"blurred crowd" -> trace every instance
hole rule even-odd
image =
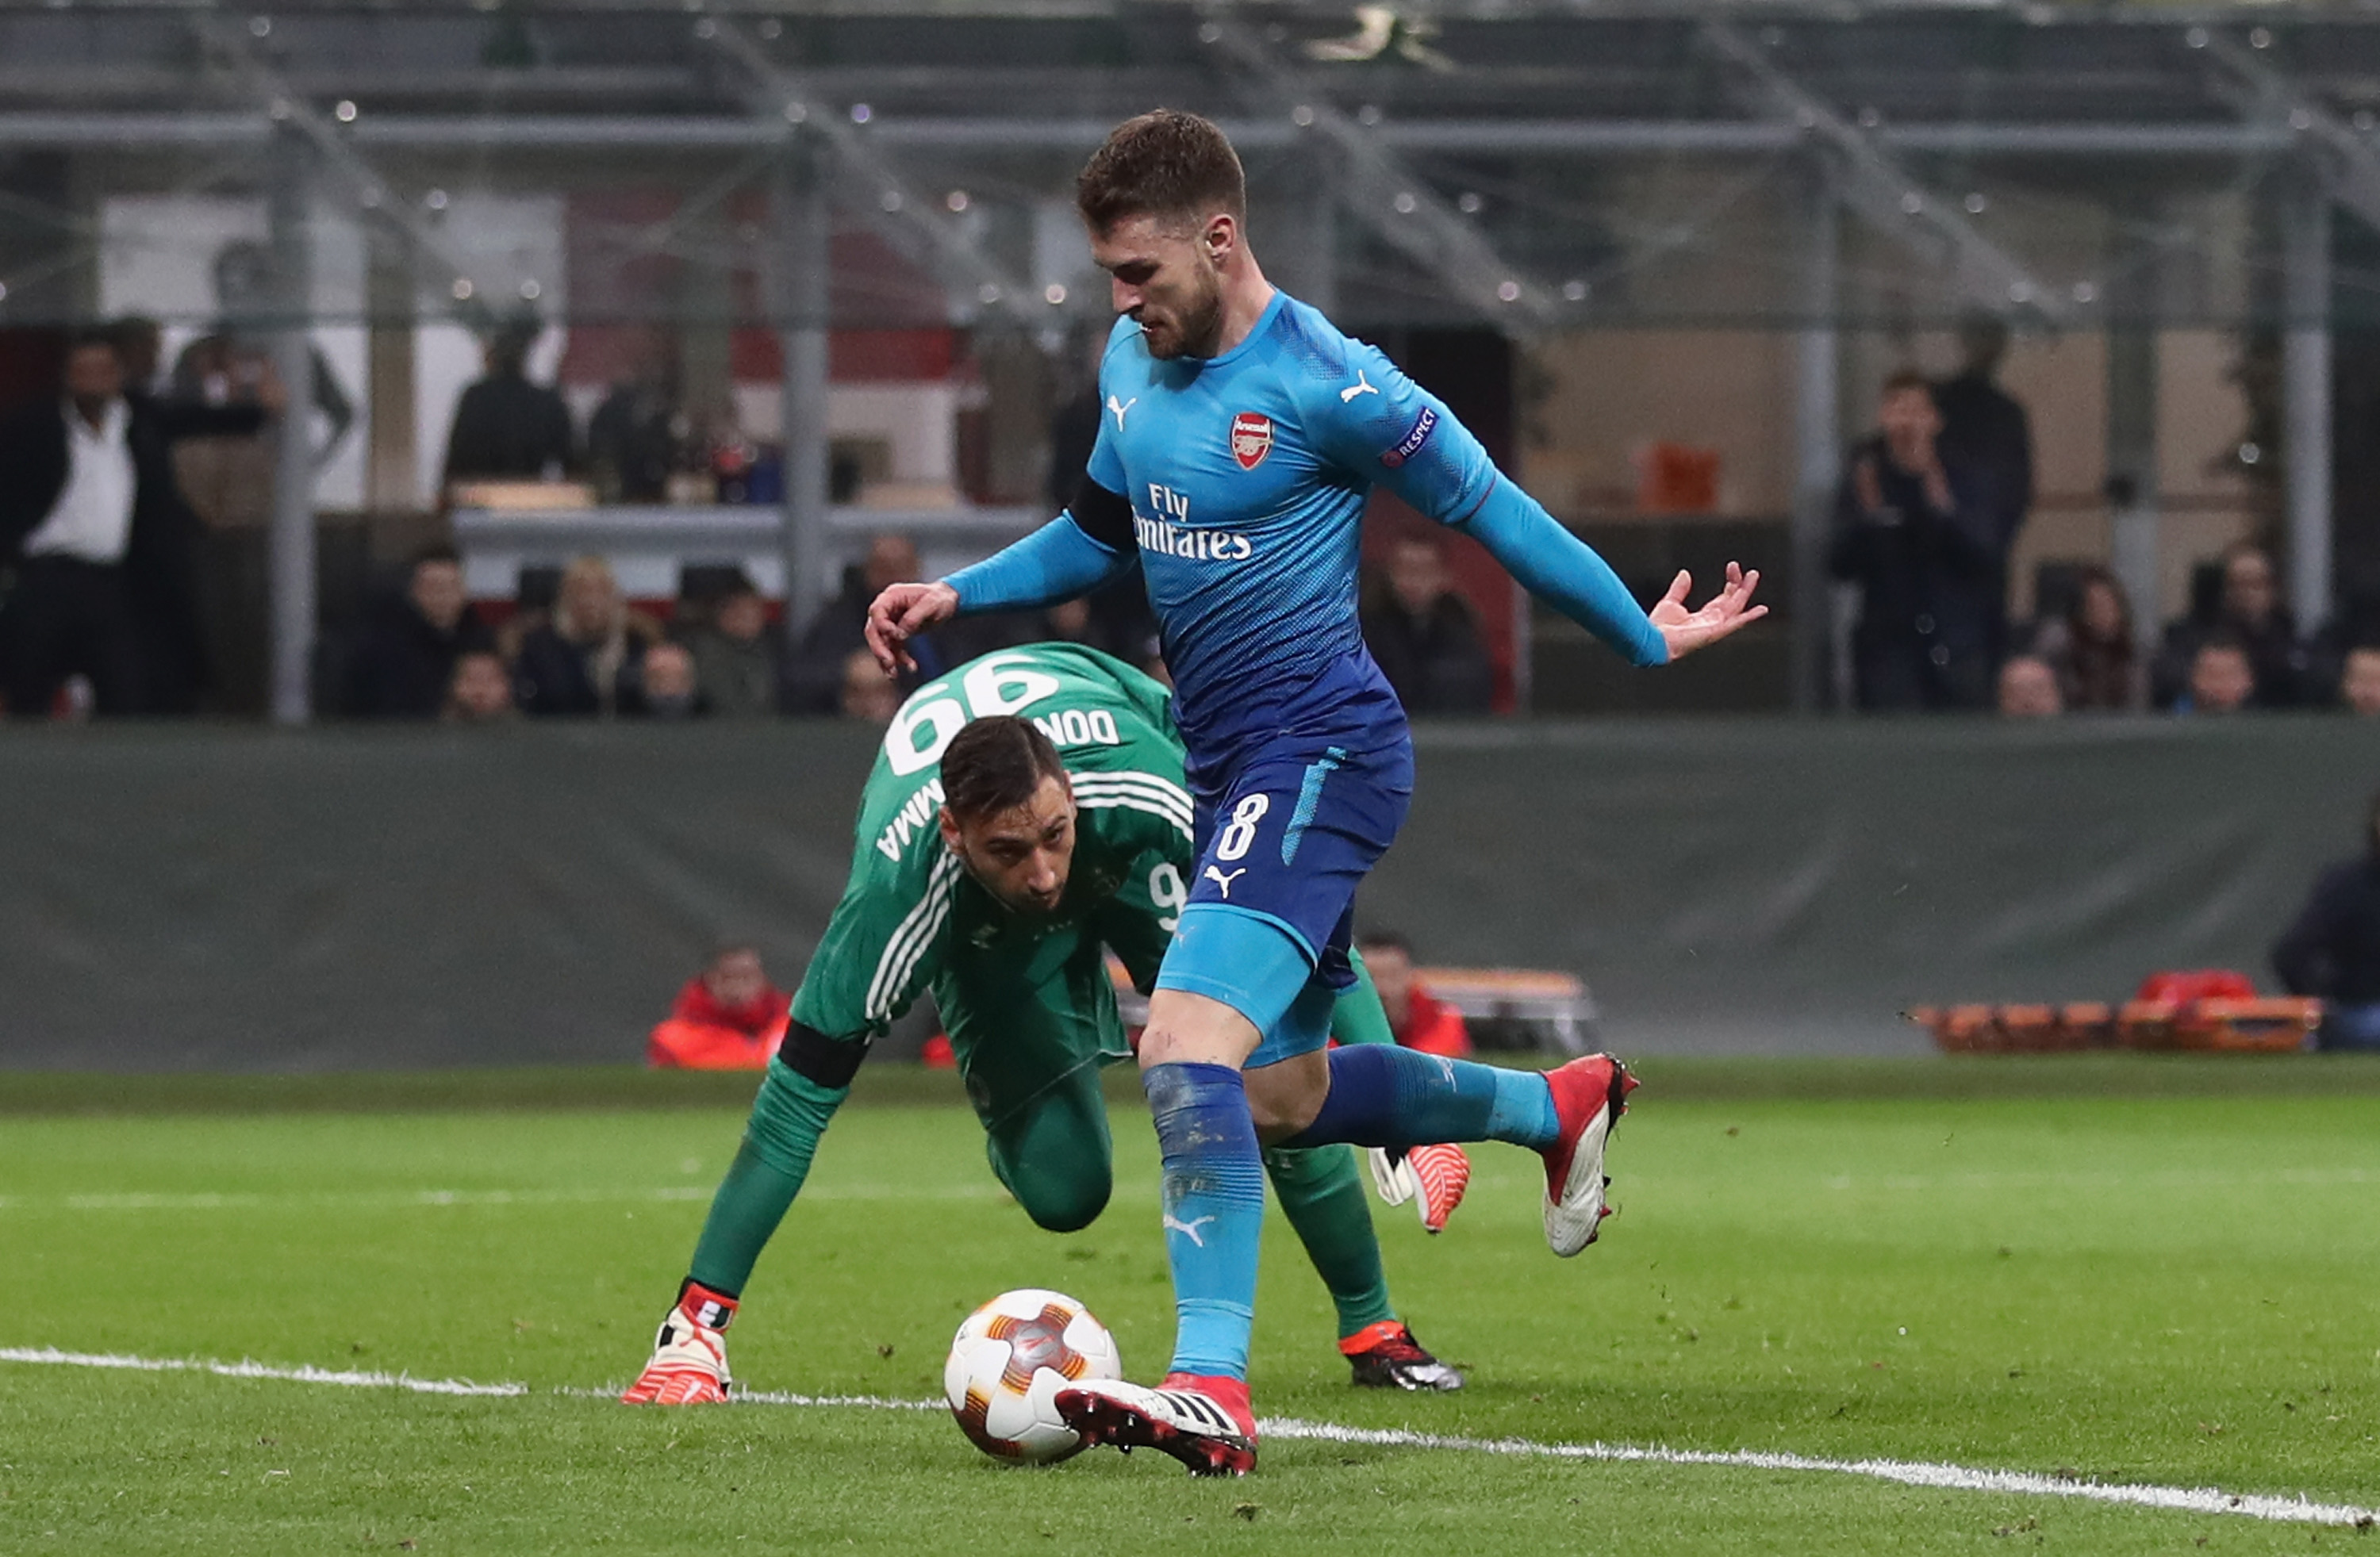
[[[979,654],[1027,642],[1069,641],[1098,647],[1161,672],[1150,630],[1119,605],[1105,620],[1097,597],[1035,613],[975,619],[920,639],[913,646],[919,670],[898,682],[885,678],[864,645],[866,607],[887,585],[919,576],[919,556],[910,537],[880,534],[803,634],[789,635],[751,579],[736,569],[689,571],[680,597],[657,612],[629,601],[603,559],[584,556],[562,569],[548,597],[531,588],[492,626],[467,596],[461,560],[451,548],[431,548],[418,555],[402,589],[378,602],[364,628],[347,641],[326,646],[336,717],[482,723],[522,718],[669,720],[838,716],[884,724],[913,686]]]
[[[2028,414],[1997,381],[2006,328],[1983,319],[1965,329],[1962,370],[1940,382],[1904,371],[1883,385],[1873,431],[1849,451],[1827,564],[1857,604],[1846,675],[1855,706],[1874,712],[1991,711],[2020,718],[2150,711],[2192,716],[2333,707],[2380,715],[2380,624],[2347,611],[2314,634],[2301,633],[2268,551],[2244,541],[2200,566],[2184,615],[2144,632],[2118,577],[2101,566],[2046,565],[2035,581],[2034,620],[2010,619],[2011,552],[2034,496]],[[283,425],[337,444],[354,410],[319,360],[302,416],[291,416],[269,352],[228,325],[192,342],[166,371],[154,322],[129,319],[70,337],[58,393],[0,418],[0,708],[21,717],[249,712],[263,706],[271,499]],[[363,718],[891,717],[906,688],[879,675],[862,645],[867,605],[885,585],[924,573],[910,538],[883,533],[797,637],[747,577],[732,569],[687,568],[678,598],[652,610],[633,606],[599,557],[524,576],[517,599],[473,604],[455,551],[431,548],[353,625],[326,633],[314,675],[320,713]],[[664,499],[686,453],[664,351],[615,384],[581,438],[560,392],[528,377],[534,320],[496,328],[483,343],[485,371],[456,404],[443,464],[447,481],[589,479],[605,498]],[[1494,707],[1498,675],[1476,606],[1455,582],[1443,539],[1432,530],[1391,530],[1367,553],[1359,602],[1366,643],[1414,714],[1481,715]],[[956,622],[917,646],[921,676],[1024,641],[1084,642],[1162,675],[1154,625],[1136,569],[1088,598],[1038,612]],[[1085,449],[1060,418],[1050,496],[1062,506]],[[256,290],[234,245],[217,284],[227,298]],[[746,464],[737,497],[763,491],[759,469]]]
[[[1850,680],[1856,706],[1876,712],[1995,710],[2012,718],[2112,712],[2214,717],[2261,709],[2341,709],[2380,715],[2380,624],[2346,613],[2318,633],[2302,634],[2282,593],[2273,556],[2253,542],[2238,542],[2194,572],[2190,610],[2152,635],[2141,632],[2123,585],[2106,567],[2064,565],[2042,570],[2033,621],[2010,620],[2010,557],[2034,498],[2034,470],[2027,413],[1995,380],[2008,340],[2003,324],[1976,319],[1963,330],[1964,367],[1943,382],[1909,370],[1888,378],[1877,402],[1876,430],[1852,448],[1837,501],[1828,566],[1859,602],[1850,642]]]

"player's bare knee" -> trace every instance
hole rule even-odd
[[[1248,1099],[1251,1116],[1260,1141],[1270,1145],[1293,1137],[1310,1126],[1320,1112],[1326,1092],[1297,1084],[1291,1078],[1272,1078],[1258,1072],[1250,1074]]]
[[[1135,1048],[1136,1058],[1141,1068],[1145,1070],[1154,1066],[1177,1062],[1182,1057],[1180,1054],[1181,1045],[1172,1032],[1152,1026],[1145,1031]]]

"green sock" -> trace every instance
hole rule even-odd
[[[1342,1339],[1395,1316],[1354,1150],[1344,1145],[1309,1148],[1268,1148],[1261,1153],[1282,1208],[1335,1302]]]
[[[800,1190],[823,1130],[850,1090],[824,1088],[781,1064],[771,1063],[757,1097],[739,1149],[713,1200],[694,1254],[690,1271],[691,1279],[725,1296],[739,1296],[759,1256]]]
[[[1339,995],[1333,1005],[1330,1035],[1341,1044],[1394,1044],[1396,1041],[1389,1020],[1361,955],[1350,948],[1350,959],[1357,981]]]

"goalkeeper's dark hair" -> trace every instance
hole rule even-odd
[[[965,726],[951,741],[941,760],[944,804],[961,820],[979,820],[1015,809],[1030,801],[1047,777],[1064,780],[1067,774],[1054,743],[1028,720],[1010,715],[979,718]]]
[[[1221,130],[1211,122],[1193,114],[1160,108],[1128,120],[1115,127],[1077,175],[1077,210],[1092,231],[1103,233],[1128,217],[1150,216],[1163,223],[1198,223],[1218,212],[1245,220],[1245,178],[1239,158]]]

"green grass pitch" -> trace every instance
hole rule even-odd
[[[122,1083],[0,1077],[0,1346],[522,1382],[523,1395],[457,1397],[261,1379],[0,1362],[0,1552],[640,1551],[1603,1553],[2235,1552],[2359,1547],[2355,1529],[1738,1466],[1586,1463],[1440,1448],[1271,1440],[1248,1481],[1196,1482],[1164,1458],[1094,1454],[1046,1471],[1001,1467],[974,1452],[941,1412],[754,1404],[691,1411],[623,1408],[605,1397],[638,1367],[737,1132],[749,1080],[506,1075]],[[2315,1058],[2279,1062],[1655,1063],[1611,1155],[1621,1214],[1584,1258],[1558,1262],[1541,1246],[1534,1160],[1490,1146],[1451,1231],[1430,1240],[1404,1212],[1375,1208],[1401,1308],[1429,1345],[1473,1371],[1454,1398],[1357,1394],[1332,1348],[1327,1302],[1281,1225],[1269,1229],[1254,1379],[1260,1411],[1313,1421],[1475,1437],[1874,1457],[2374,1505],[2380,1494],[2380,1068]],[[1037,1233],[990,1178],[978,1129],[943,1078],[872,1079],[827,1139],[808,1194],[757,1272],[731,1350],[747,1388],[917,1399],[936,1395],[947,1337],[967,1308],[1010,1285],[1056,1285],[1086,1300],[1115,1332],[1135,1377],[1158,1372],[1172,1332],[1146,1115],[1118,1106],[1119,1191],[1105,1219],[1072,1238]]]

